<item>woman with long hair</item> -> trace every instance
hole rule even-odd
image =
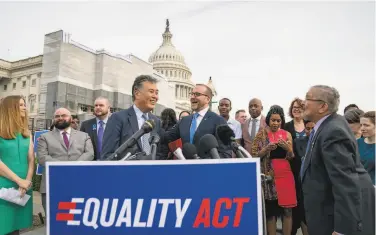
[[[267,127],[259,130],[253,142],[251,154],[252,156],[261,158],[261,172],[272,177],[272,182],[262,182],[263,190],[264,194],[267,229],[269,235],[276,235],[276,218],[283,214],[283,235],[291,235],[292,221],[292,208],[296,207],[297,203],[294,179],[289,162],[294,156],[292,142],[292,137],[290,133],[282,129],[285,123],[284,110],[279,106],[274,104],[270,109],[266,117],[266,121]]]
[[[20,96],[9,96],[4,98],[0,104],[0,188],[14,188],[19,190],[22,198],[26,193],[31,196],[25,206],[17,206],[10,202],[4,200],[0,200],[0,234],[18,235],[20,229],[28,228],[32,226],[33,212],[31,183],[34,171],[34,158],[33,145],[30,131],[28,129],[28,118],[26,109],[25,100]]]
[[[166,131],[170,130],[177,122],[176,114],[174,110],[170,108],[167,108],[162,111],[161,115],[162,129],[164,129]]]

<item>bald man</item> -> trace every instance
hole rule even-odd
[[[252,144],[255,137],[259,130],[265,127],[266,125],[264,116],[262,116],[263,106],[261,100],[256,98],[254,98],[250,100],[249,105],[249,113],[251,117],[250,118],[246,120],[244,124],[242,124],[242,132],[244,147],[248,152],[251,152]]]
[[[54,118],[54,123],[55,127],[52,131],[42,134],[39,140],[37,150],[38,163],[44,166],[46,162],[57,161],[90,161],[94,159],[94,152],[91,140],[88,134],[71,128],[72,115],[66,108],[60,108],[55,111]],[[40,188],[40,191],[42,195],[42,205],[46,211],[46,192],[45,171],[42,176],[42,180]]]

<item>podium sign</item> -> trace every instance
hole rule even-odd
[[[46,168],[47,178],[47,235],[109,235],[122,235],[126,234],[135,235],[202,235],[259,235],[263,234],[260,173],[259,159],[220,159],[218,160],[157,161],[95,162],[54,162],[48,163]]]

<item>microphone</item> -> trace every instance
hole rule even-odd
[[[239,150],[239,146],[241,146],[236,142],[235,137],[235,135],[232,129],[226,124],[221,124],[223,125],[218,125],[216,129],[216,134],[221,141],[226,145],[230,145],[237,158],[244,158],[244,157],[243,153]]]
[[[183,154],[186,158],[187,159],[200,159],[200,158],[197,154],[197,150],[195,146],[196,145],[194,145],[190,143],[185,143],[183,146],[182,152]]]
[[[220,159],[220,157],[217,148],[219,147],[218,144],[217,140],[214,136],[210,134],[206,134],[200,139],[199,144],[199,152],[205,154],[203,155],[199,154],[202,156],[209,154],[213,159]]]
[[[156,160],[157,144],[159,143],[160,139],[159,135],[156,133],[151,133],[150,137],[149,138],[149,142],[151,146],[151,148],[150,155],[152,160]]]
[[[181,148],[177,148],[173,153],[179,160],[186,160],[186,159],[183,154]]]
[[[221,141],[226,145],[231,145],[231,146],[237,157],[242,158],[252,158],[252,157],[249,152],[245,149],[239,144],[237,143],[235,139],[235,135],[232,129],[226,124],[221,124],[223,125],[218,125],[216,129],[216,134]]]
[[[135,133],[127,140],[117,149],[116,149],[114,153],[109,156],[106,160],[108,160],[117,159],[118,155],[122,154],[126,149],[136,144],[138,139],[146,133],[150,133],[155,126],[155,123],[153,119],[150,119],[144,122],[144,123],[139,130]]]

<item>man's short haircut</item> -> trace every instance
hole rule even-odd
[[[144,82],[157,83],[158,81],[157,79],[149,75],[141,75],[137,77],[136,77],[132,86],[132,98],[133,102],[135,99],[135,91],[138,90],[142,89],[143,85]]]

